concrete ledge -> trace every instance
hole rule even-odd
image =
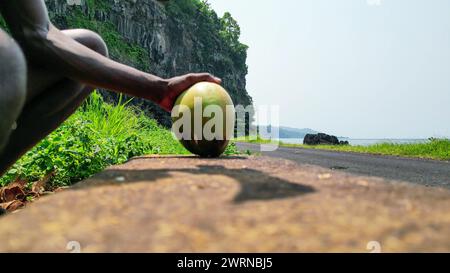
[[[450,251],[450,191],[438,188],[431,188],[384,180],[351,175],[318,167],[297,164],[290,161],[258,156],[211,159],[202,159],[190,156],[139,157],[123,165],[113,167],[65,191],[41,199],[16,213],[0,218],[0,252],[20,251],[31,252],[67,252],[66,247],[69,241],[79,241],[82,252],[320,252],[370,252],[367,248],[369,242],[375,241],[379,243],[383,252],[428,251]]]

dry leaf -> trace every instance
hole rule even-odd
[[[23,201],[26,197],[25,191],[26,185],[28,182],[20,177],[19,175],[14,181],[8,185],[4,187],[0,188],[0,202],[10,202],[14,200],[19,200]]]
[[[21,208],[25,206],[25,203],[21,201],[17,200],[15,200],[13,201],[4,203],[0,203],[0,208],[1,208],[9,212],[11,212]]]
[[[12,185],[14,186],[7,186],[0,189],[0,202],[10,202],[16,200],[24,200],[26,196],[24,191],[22,187],[16,186]]]
[[[12,212],[25,206],[26,203],[31,201],[45,193],[46,189],[46,185],[50,179],[54,176],[55,172],[51,172],[42,179],[36,182],[32,183],[31,190],[27,187],[28,181],[17,177],[14,182],[11,183],[7,186],[0,188],[0,212],[3,211]]]

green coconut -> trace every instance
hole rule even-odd
[[[192,153],[204,157],[218,157],[224,152],[230,140],[233,136],[234,130],[235,112],[232,99],[224,88],[217,84],[208,82],[201,82],[194,85],[180,95],[176,101],[172,112],[173,130],[183,134],[182,135],[175,133],[184,147]],[[201,128],[200,135],[198,130],[193,128]],[[214,133],[207,135],[209,131]],[[222,114],[217,111],[221,110]]]

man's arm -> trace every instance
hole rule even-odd
[[[191,85],[199,81],[210,81],[220,83],[220,80],[208,74],[192,74],[167,80],[161,78],[113,61],[101,55],[70,38],[53,26],[49,20],[47,10],[43,0],[2,0],[0,4],[0,11],[5,18],[13,36],[21,46],[28,61],[33,64],[63,76],[88,85],[99,87],[151,100],[159,104],[166,110],[170,110],[177,95]]]

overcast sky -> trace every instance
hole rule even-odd
[[[450,136],[450,0],[243,0],[208,0],[219,15],[228,10],[240,23],[242,35],[241,40],[249,46],[248,57],[249,73],[247,77],[247,88],[256,105],[271,104],[280,104],[280,125],[302,128],[307,127],[328,133],[356,138],[426,138],[432,136]]]

